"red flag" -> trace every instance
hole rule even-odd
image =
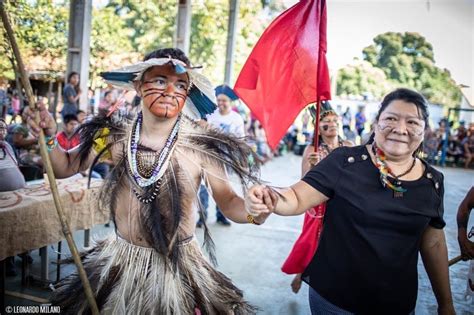
[[[262,35],[248,58],[239,75],[234,90],[261,123],[266,132],[268,144],[274,149],[302,109],[309,104],[317,101],[330,99],[330,82],[325,54],[327,49],[326,36],[326,11],[325,0],[301,0],[300,2],[284,12],[272,22]]]

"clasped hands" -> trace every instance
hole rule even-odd
[[[276,205],[278,201],[278,195],[275,191],[268,187],[263,185],[253,185],[248,191],[245,198],[245,208],[248,213],[254,217],[254,221],[260,224],[264,222],[269,215],[275,210]]]

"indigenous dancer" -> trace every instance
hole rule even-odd
[[[109,207],[116,227],[116,235],[99,242],[83,255],[83,261],[101,313],[130,314],[253,314],[256,310],[244,300],[242,293],[226,276],[215,270],[204,257],[194,235],[195,229],[194,207],[200,182],[204,180],[226,217],[238,223],[263,224],[268,214],[252,217],[246,213],[243,199],[232,190],[226,171],[232,171],[238,176],[244,189],[250,183],[257,183],[257,168],[249,166],[247,161],[252,151],[242,140],[196,124],[194,120],[214,111],[214,89],[206,78],[194,70],[185,54],[177,49],[161,49],[148,54],[143,62],[102,74],[106,81],[120,88],[134,89],[142,99],[142,109],[134,119],[121,118],[116,114],[109,117],[98,117],[80,127],[81,145],[76,151],[65,152],[55,145],[54,139],[50,140],[52,164],[57,177],[67,177],[94,164],[102,158],[111,158],[116,166],[104,183],[99,202],[101,207]],[[62,281],[52,299],[53,305],[59,305],[65,314],[87,313],[89,310],[78,275],[74,274]],[[42,108],[40,125],[51,136],[57,127],[51,117]],[[205,245],[210,252],[211,260],[215,260],[212,241],[205,225]]]
[[[301,234],[295,243],[288,257],[281,268],[284,273],[291,274],[296,274],[291,284],[292,289],[294,293],[298,293],[302,284],[301,275],[313,257],[317,247],[320,235],[322,231],[324,215],[327,204],[323,203],[305,212],[303,228]],[[314,151],[314,145],[308,145],[303,153],[302,166],[302,174],[303,176],[314,166],[318,163],[336,148],[343,146],[353,146],[352,142],[344,140],[338,136],[339,124],[339,118],[336,112],[335,112],[328,101],[321,103],[320,123],[319,130],[319,147],[317,152]],[[313,106],[310,111],[314,121],[317,117]]]
[[[273,211],[280,215],[297,215],[316,205],[327,202],[323,230],[316,253],[301,277],[310,285],[309,296],[310,307],[313,314],[414,314],[418,288],[417,264],[420,253],[438,303],[438,314],[455,314],[449,281],[447,250],[443,229],[444,197],[443,175],[415,155],[421,149],[425,129],[428,124],[427,102],[419,93],[406,89],[397,89],[385,97],[377,114],[373,140],[370,144],[359,146],[338,148],[309,171],[302,180],[288,188],[279,189],[281,195],[276,203],[268,208],[261,196],[272,191],[267,187],[259,185],[253,186],[246,196],[249,212],[253,215]]]

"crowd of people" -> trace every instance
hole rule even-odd
[[[213,263],[213,245],[206,223],[209,194],[216,200],[216,220],[225,226],[233,222],[260,225],[272,214],[284,216],[305,214],[303,231],[283,267],[284,272],[296,275],[291,287],[297,292],[303,281],[309,285],[309,303],[313,314],[414,314],[417,296],[417,260],[420,253],[431,282],[441,314],[455,314],[449,283],[447,251],[444,235],[444,175],[431,164],[438,162],[437,155],[426,151],[426,147],[439,149],[443,142],[459,141],[468,167],[472,159],[474,127],[458,128],[452,136],[446,132],[446,122],[434,133],[439,141],[430,136],[427,103],[423,96],[413,90],[397,89],[383,99],[370,133],[365,131],[367,120],[362,106],[353,119],[349,111],[339,114],[327,102],[322,105],[319,123],[317,153],[309,121],[317,117],[304,112],[302,133],[305,145],[302,162],[302,179],[290,187],[278,188],[262,184],[257,174],[261,164],[296,144],[299,132],[292,127],[278,150],[273,151],[268,147],[262,125],[235,104],[238,98],[228,86],[213,87],[208,79],[194,69],[189,60],[180,49],[159,49],[145,56],[143,61],[118,70],[101,74],[110,87],[104,91],[96,116],[80,111],[79,74],[70,73],[63,94],[64,104],[58,124],[42,98],[37,100],[41,119],[40,126],[33,120],[35,112],[27,107],[17,110],[22,122],[0,120],[0,141],[3,154],[0,171],[4,176],[17,176],[23,164],[43,169],[37,149],[39,128],[44,129],[55,174],[60,179],[91,169],[90,175],[104,179],[98,206],[110,208],[117,234],[99,242],[84,255],[84,265],[101,311],[120,314],[161,313],[252,314],[256,311],[230,279],[215,269],[204,255],[194,235],[196,227],[204,229],[204,245]],[[73,273],[61,281],[52,297],[52,305],[60,305],[62,312],[73,314],[89,310],[78,274]],[[467,219],[473,204],[467,200],[457,222],[462,233],[467,234]],[[244,198],[235,193],[229,179],[229,173],[233,173],[239,178]],[[463,258],[472,259],[472,242],[463,238]],[[121,88],[132,90],[137,96],[128,104],[121,97]],[[23,187],[26,183],[20,180],[0,189],[9,190]],[[420,157],[424,150],[429,164]],[[199,221],[194,220],[197,209]]]

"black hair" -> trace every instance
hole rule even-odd
[[[428,118],[429,120],[428,104],[427,100],[419,93],[413,90],[405,88],[399,88],[386,95],[382,101],[381,105],[377,113],[376,117],[376,121],[378,121],[382,113],[387,107],[390,103],[396,100],[401,100],[409,103],[413,103],[417,108],[418,114],[421,116],[425,123],[425,130],[429,124]]]
[[[108,92],[107,90],[104,94],[104,98],[108,96],[108,95],[112,93],[112,92],[110,89]]]
[[[82,110],[78,110],[77,113],[78,116],[79,114],[84,113],[85,115],[86,112]]]
[[[72,114],[68,114],[64,116],[63,120],[64,124],[67,124],[72,121],[78,121],[78,119],[76,115]]]
[[[183,51],[177,48],[164,48],[162,49],[158,49],[151,52],[146,55],[145,56],[143,61],[154,58],[167,58],[171,57],[171,58],[180,60],[186,64],[187,66],[191,65],[190,61]]]
[[[79,77],[79,73],[78,72],[74,72],[74,71],[70,73],[69,74],[67,78],[67,83],[69,83],[71,79],[74,75],[78,75]]]

